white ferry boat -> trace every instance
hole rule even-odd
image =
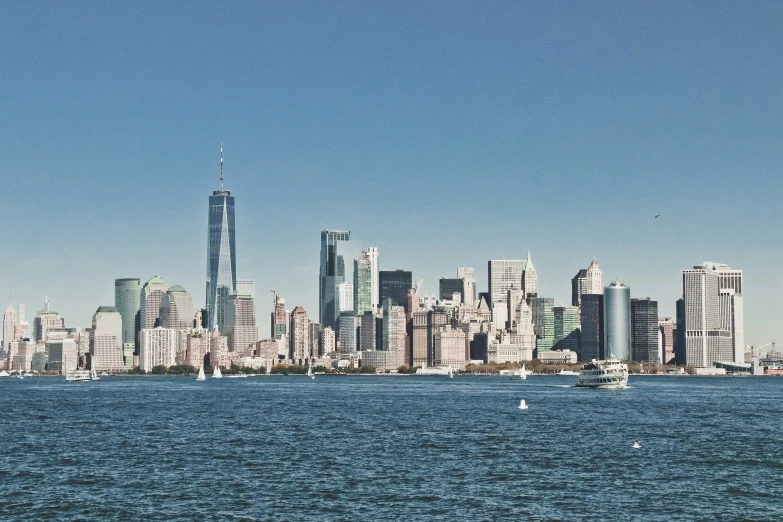
[[[595,360],[582,366],[578,375],[576,385],[578,387],[601,388],[626,388],[628,380],[628,369],[627,365],[613,358],[603,361],[599,361]]]
[[[66,381],[70,382],[91,381],[91,373],[89,370],[77,368],[71,368],[66,375]]]

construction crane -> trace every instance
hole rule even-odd
[[[418,294],[419,290],[422,286],[423,282],[423,278],[419,278],[421,279],[416,280],[414,284],[413,288],[416,294]]]

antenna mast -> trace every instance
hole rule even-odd
[[[220,192],[224,192],[223,183],[223,147],[221,142],[220,151]]]

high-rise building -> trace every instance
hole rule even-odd
[[[478,303],[476,295],[476,288],[475,284],[474,271],[472,267],[458,267],[458,279],[463,280],[463,303],[469,306],[477,306]]]
[[[309,357],[311,352],[309,344],[309,319],[304,307],[298,306],[291,312],[290,319],[289,342],[290,343],[289,354],[289,358],[296,363],[303,364]]]
[[[371,311],[365,311],[360,318],[360,329],[359,350],[362,351],[376,350],[376,312],[369,310]]]
[[[345,312],[353,312],[354,306],[354,294],[353,283],[347,282],[338,284],[337,293],[337,307],[341,315]]]
[[[434,335],[433,343],[434,347],[434,366],[449,366],[455,369],[464,369],[467,362],[466,351],[465,332],[460,329],[452,329],[451,325],[445,325],[438,328]]]
[[[155,366],[171,366],[176,364],[176,351],[178,339],[178,331],[171,329],[159,327],[155,328],[142,329],[140,333],[140,343],[139,366],[142,371],[149,373]],[[215,362],[211,355],[210,362],[215,367]]]
[[[123,332],[122,331],[123,344],[134,343],[134,351],[137,351],[138,333],[140,329],[140,304],[141,288],[140,279],[136,278],[122,278],[120,279],[115,279],[115,286],[114,303],[122,318]]]
[[[247,295],[251,297],[255,302],[256,294],[256,286],[254,280],[237,280],[236,287],[236,293],[240,295]]]
[[[319,312],[320,322],[324,327],[328,326],[335,329],[340,315],[340,308],[338,300],[338,289],[340,284],[353,282],[353,265],[352,260],[359,257],[360,242],[350,240],[350,231],[322,230],[321,235],[321,242],[319,280]]]
[[[675,364],[681,366],[686,365],[687,361],[686,346],[685,313],[685,303],[684,298],[681,298],[676,301],[676,312],[674,342]]]
[[[399,269],[392,271],[379,271],[379,293],[382,306],[386,309],[386,300],[390,298],[392,305],[403,307],[407,311],[407,298],[408,290],[413,287],[412,280],[412,272]]]
[[[554,344],[554,298],[535,297],[528,300],[532,313],[532,318],[536,340],[536,349],[539,351],[548,351],[552,349]]]
[[[586,279],[586,288],[585,293],[590,294],[603,294],[604,290],[602,272],[595,257],[594,257],[587,270]]]
[[[405,310],[403,306],[394,305],[390,298],[384,301],[383,314],[383,340],[384,350],[389,351],[393,351],[399,353],[400,360],[399,364],[403,363],[406,350],[405,344],[406,326]],[[383,279],[381,279],[381,292],[383,292]]]
[[[92,329],[90,333],[90,368],[98,372],[115,373],[126,370],[123,352],[123,343],[122,338],[123,332],[122,317],[115,306],[100,306],[92,317]]]
[[[513,289],[508,291],[506,302],[507,306],[506,317],[507,317],[506,328],[509,331],[515,331],[516,327],[516,323],[518,319],[517,314],[518,307],[521,302],[525,301],[524,291],[519,289]]]
[[[428,319],[432,312],[422,309],[413,313],[412,324],[413,337],[412,342],[412,366],[421,367],[427,367],[429,363],[428,355],[430,350],[429,348],[430,342],[428,334]]]
[[[371,293],[372,297],[371,304],[372,308],[377,308],[381,307],[379,289],[380,289],[379,282],[379,253],[377,247],[369,247],[364,251],[364,255],[370,259],[371,267]]]
[[[648,298],[631,298],[631,351],[633,360],[643,362],[662,363],[662,355],[659,355],[659,344],[658,303]]]
[[[580,349],[578,355],[579,360],[587,362],[604,358],[604,329],[603,308],[604,298],[603,294],[584,294],[581,296],[580,317],[581,334],[580,339]]]
[[[8,306],[5,310],[3,318],[3,340],[2,351],[6,352],[6,353],[10,351],[10,344],[14,339],[15,328],[17,323],[16,316],[16,311],[13,306],[10,297]]]
[[[323,355],[327,355],[336,351],[336,339],[334,330],[330,327],[326,327],[321,330],[321,343]]]
[[[271,327],[272,325],[271,332],[272,338],[279,339],[287,333],[289,322],[285,308],[285,301],[283,297],[275,292],[274,297],[274,310],[271,315]]]
[[[698,367],[710,367],[714,362],[723,361],[744,362],[744,324],[742,294],[742,270],[733,270],[727,265],[709,262],[705,262],[683,272],[684,326],[686,363]]]
[[[459,294],[459,301],[464,303],[465,297],[465,284],[462,278],[441,278],[439,281],[439,299],[446,300],[452,300],[454,294]]]
[[[572,306],[580,306],[581,302],[581,295],[586,294],[587,280],[587,269],[580,269],[575,276],[571,279]]]
[[[70,338],[63,338],[65,339],[52,340],[46,343],[48,356],[48,370],[56,371],[63,375],[67,375],[70,370],[78,367],[78,346],[74,339]]]
[[[50,310],[49,302],[47,298],[43,309],[37,312],[35,319],[34,317],[33,336],[33,340],[37,342],[41,341],[44,342],[47,340],[47,333],[49,329],[58,329],[64,327],[64,323],[58,312]]]
[[[209,196],[208,239],[206,290],[206,307],[208,319],[207,328],[211,330],[222,327],[225,321],[224,312],[225,302],[229,295],[236,292],[237,283],[236,270],[235,209],[234,197],[223,186],[223,157],[221,145],[220,154],[220,187]]]
[[[235,352],[246,353],[249,346],[255,346],[258,340],[258,329],[256,325],[254,301],[250,295],[236,293],[229,296],[226,301],[224,330],[226,334],[229,352]]]
[[[528,249],[528,255],[525,263],[522,280],[522,288],[525,293],[525,297],[530,296],[537,296],[538,290],[538,285],[537,272],[532,261],[530,252]]]
[[[160,304],[164,296],[168,289],[168,285],[159,276],[154,276],[142,287],[140,297],[140,329],[151,329],[159,326],[160,312]]]
[[[674,351],[674,331],[675,333],[674,321],[669,317],[664,317],[659,319],[658,323],[659,331],[659,352],[662,356],[662,360],[663,364],[672,364],[675,358]]]
[[[522,349],[525,354],[528,353],[533,354],[536,347],[536,337],[533,323],[532,310],[524,299],[518,303],[515,312],[514,331],[514,340],[521,344]]]
[[[191,296],[184,288],[178,285],[172,285],[162,296],[159,307],[159,325],[165,328],[170,328],[178,330],[191,330],[194,326],[194,309]]]
[[[606,357],[614,357],[620,360],[631,360],[631,330],[630,307],[630,288],[616,280],[604,289],[604,344]]]
[[[314,322],[310,322],[309,326],[310,340],[309,338],[311,353],[311,357],[316,358],[324,355],[322,350],[321,341],[321,333],[322,329],[320,323]]]
[[[365,312],[371,311],[377,306],[373,304],[374,297],[373,294],[373,284],[377,284],[377,273],[373,278],[373,260],[366,250],[358,259],[354,260],[353,288],[354,294],[353,300],[354,310],[359,317],[363,316]]]
[[[581,332],[580,317],[580,311],[579,307],[573,306],[561,306],[559,307],[554,307],[554,348],[558,350],[569,350],[578,353],[580,346],[580,336]]]
[[[487,304],[494,310],[496,303],[505,302],[509,290],[513,289],[524,290],[523,283],[523,276],[526,262],[522,260],[489,260],[488,265],[489,295],[489,300]]]

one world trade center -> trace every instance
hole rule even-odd
[[[228,296],[236,290],[236,258],[234,197],[223,186],[223,152],[221,144],[220,155],[220,189],[213,192],[209,199],[207,274],[206,285],[206,302],[207,318],[204,325],[212,330],[216,328],[223,329],[225,314],[225,303]]]

